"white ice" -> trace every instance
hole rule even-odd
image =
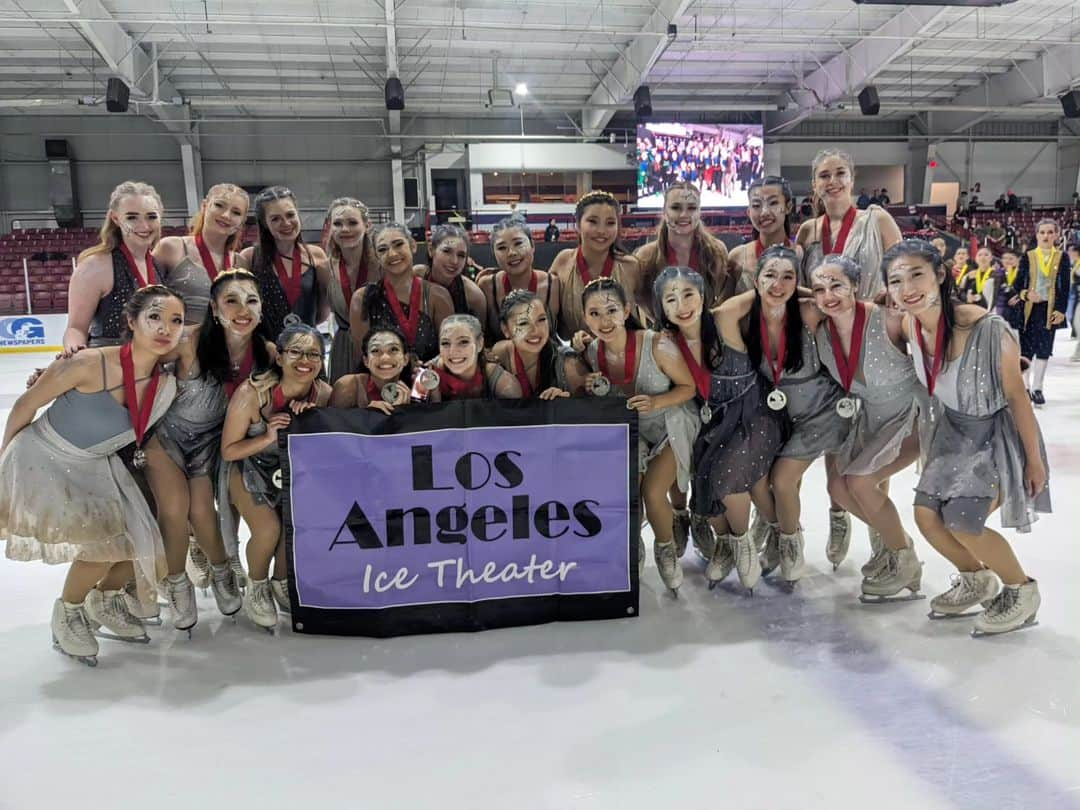
[[[1080,570],[1080,365],[1067,362],[1075,344],[1061,335],[1046,380],[1047,406],[1038,412],[1049,453],[1054,508],[1029,536],[1010,536],[1026,569],[1039,580],[1044,602],[1037,627],[1002,637],[972,640],[969,620],[927,621],[927,601],[870,607],[858,604],[859,566],[869,555],[865,529],[856,526],[850,557],[835,574],[824,558],[828,511],[822,467],[814,465],[804,486],[808,575],[790,596],[762,583],[748,599],[730,583],[708,592],[698,562],[685,558],[687,578],[677,602],[664,592],[650,558],[637,619],[383,640],[298,636],[282,625],[276,638],[258,631],[245,619],[224,621],[204,594],[193,640],[168,628],[152,628],[148,647],[103,641],[96,671],[52,651],[48,622],[65,568],[0,561],[0,808],[194,807],[296,808],[652,808],[698,806],[742,808],[1019,808],[1045,810],[1080,808]],[[0,415],[4,418],[40,356],[0,357]],[[924,589],[930,596],[948,586],[950,567],[917,538],[925,564]],[[918,538],[910,510],[913,470],[894,480],[893,491],[912,536]]]

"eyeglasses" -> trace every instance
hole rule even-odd
[[[284,354],[292,361],[299,361],[302,359],[314,362],[322,360],[323,355],[321,351],[309,351],[305,352],[294,348],[284,349]]]

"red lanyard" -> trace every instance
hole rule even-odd
[[[275,256],[274,262],[278,278],[285,293],[290,307],[294,306],[301,295],[302,287],[302,268],[300,247],[294,245],[294,250],[291,261],[291,276],[286,273],[284,262],[280,256]]]
[[[142,403],[138,400],[132,354],[132,347],[130,343],[125,343],[120,350],[120,358],[126,405],[134,432],[136,447],[141,446],[149,421],[160,378],[160,367],[156,364],[150,381],[145,388]]]
[[[533,293],[537,292],[538,281],[537,272],[530,270],[529,292]],[[504,296],[510,293],[513,289],[510,281],[509,274],[504,271],[503,280],[503,284]]]
[[[376,385],[372,378],[369,376],[366,383],[366,390],[368,402],[382,401],[381,392],[380,387]]]
[[[781,322],[780,337],[778,343],[775,363],[772,358],[772,350],[767,322],[763,314],[759,317],[759,321],[762,344],[765,350],[765,356],[770,368],[775,386],[779,386],[786,357],[787,346],[786,325],[787,315],[786,312]]]
[[[343,256],[339,261],[339,265],[338,269],[340,282],[345,301],[346,307],[348,307],[351,301],[353,290],[348,274],[348,269]],[[366,258],[362,258],[357,275],[357,289],[366,283],[367,272]]]
[[[759,237],[755,242],[755,258],[759,260],[766,247]],[[785,239],[785,241],[779,244],[786,247],[790,245],[790,240]]]
[[[866,318],[865,305],[861,302],[855,302],[855,316],[849,351],[846,357],[843,352],[842,344],[837,330],[831,319],[828,325],[834,358],[836,362],[841,384],[845,391],[849,394],[853,382],[859,358],[865,330]]]
[[[916,334],[922,357],[924,371],[926,378],[926,386],[929,394],[933,397],[937,378],[943,365],[944,351],[945,319],[944,312],[942,312],[939,320],[935,342],[935,349],[932,364],[927,363],[927,351],[920,322],[916,320]]]
[[[231,399],[239,385],[249,377],[254,365],[254,359],[253,346],[250,344],[240,367],[225,384],[227,398]]]
[[[151,252],[148,250],[145,256],[145,261],[147,272],[147,279],[144,279],[139,270],[133,255],[125,243],[121,241],[120,248],[140,288],[144,287],[150,284],[156,284],[157,280],[156,276]]]
[[[473,393],[482,391],[484,380],[483,372],[479,367],[471,380],[463,380],[453,375],[448,371],[444,371],[440,376],[440,390],[443,396],[448,399],[455,399],[464,398]]]
[[[827,213],[824,217],[822,236],[822,245],[823,255],[829,255],[835,253],[843,253],[849,235],[856,217],[856,207],[850,207],[843,218],[841,228],[835,246],[832,243],[832,238],[830,220]]]
[[[589,267],[580,247],[578,247],[576,255],[576,262],[577,268],[582,280],[583,285],[587,285],[590,281],[590,274]],[[605,260],[600,276],[606,278],[611,276],[614,265],[614,256],[609,252]]]
[[[604,341],[598,341],[598,363],[600,372],[614,384],[619,385],[629,385],[633,380],[636,367],[636,333],[632,330],[626,330],[626,344],[623,376],[623,380],[613,380],[609,374]]]
[[[384,290],[394,316],[407,341],[408,346],[413,346],[416,342],[421,309],[422,283],[418,277],[413,277],[409,305],[409,314],[407,318],[388,277],[384,277],[383,282]]]
[[[680,332],[676,338],[677,345],[695,381],[698,392],[703,399],[708,400],[710,385],[710,374],[694,357],[685,338]]]
[[[286,410],[287,403],[280,383],[272,389],[272,399],[273,409],[274,413]],[[313,384],[304,398],[309,402],[315,402],[317,399],[317,387]],[[295,401],[302,398],[296,397],[289,401]]]
[[[513,358],[515,370],[515,374],[521,386],[523,393],[523,398],[531,398],[533,394],[533,388],[523,361],[516,347],[513,347]]]
[[[194,237],[195,244],[201,258],[202,264],[208,275],[211,281],[215,280],[218,274],[216,264],[211,253],[200,234],[196,234]],[[226,247],[223,257],[223,271],[227,271],[231,268],[230,253]]]
[[[688,266],[695,271],[699,271],[700,263],[700,256],[697,242],[695,241],[692,246],[689,258]],[[668,266],[674,266],[678,265],[676,253],[673,247],[669,243],[666,253],[666,259]]]

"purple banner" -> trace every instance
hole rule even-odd
[[[540,596],[625,593],[631,591],[629,454],[631,427],[626,424],[545,425],[448,429],[377,435],[338,432],[290,434],[287,438],[291,521],[291,561],[297,607],[335,610],[377,609]]]

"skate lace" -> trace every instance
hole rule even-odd
[[[842,544],[848,529],[846,517],[846,513],[842,513],[838,515],[830,513],[830,535],[829,542],[830,546],[838,546]]]
[[[986,612],[991,618],[1000,619],[1006,618],[1017,607],[1019,599],[1019,591],[1005,586],[994,599],[991,605]]]
[[[93,631],[90,625],[88,617],[82,609],[69,610],[65,609],[65,622],[72,635],[79,638],[92,638]]]
[[[115,593],[109,601],[105,603],[106,611],[110,613],[124,623],[142,626],[143,622],[130,611],[123,591]]]
[[[190,557],[194,567],[202,575],[207,575],[210,570],[210,566],[209,561],[200,547],[196,544],[191,544],[189,551]]]
[[[193,604],[192,594],[188,587],[185,587],[185,582],[175,583],[170,582],[168,589],[168,598],[170,606],[175,612],[183,614]]]
[[[749,565],[751,558],[757,554],[752,542],[738,542],[732,541],[733,551],[733,556],[735,557],[737,566],[742,569]]]
[[[266,582],[263,587],[256,588],[253,598],[255,609],[259,612],[268,612],[272,610],[276,613],[276,608],[269,582]]]
[[[782,555],[793,559],[797,554],[797,545],[796,538],[794,535],[790,537],[781,537],[779,541],[779,550]]]
[[[965,602],[977,594],[977,589],[974,584],[972,579],[958,574],[952,574],[950,578],[951,582],[951,589],[943,596],[947,601],[959,604]]]
[[[884,552],[884,562],[881,568],[872,576],[868,579],[875,582],[889,579],[895,576],[899,571],[900,566],[899,555],[887,550]]]
[[[671,543],[659,544],[658,557],[660,564],[666,568],[675,566],[677,561],[674,543],[670,542]]]

